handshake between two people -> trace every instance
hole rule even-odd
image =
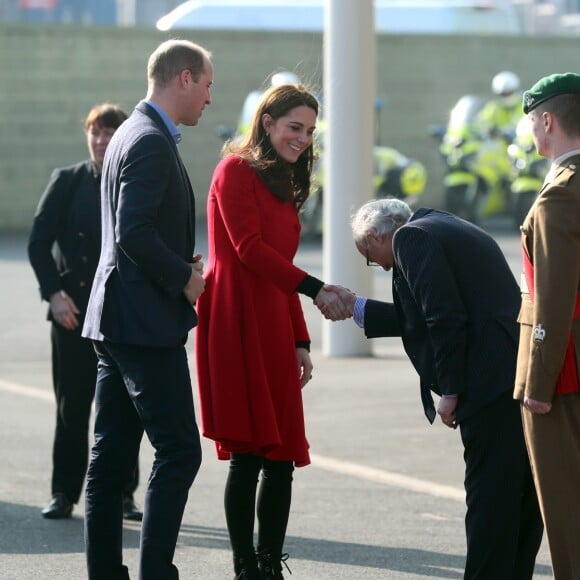
[[[320,290],[315,299],[314,303],[326,319],[334,321],[344,320],[353,316],[356,294],[348,289],[338,285],[325,284]]]
[[[338,285],[325,284],[320,290],[315,298],[314,303],[326,319],[334,321],[344,320],[353,316],[356,294],[348,289]],[[204,266],[201,255],[199,253],[193,257],[191,264],[191,276],[183,292],[190,304],[194,305],[199,297],[205,289]]]

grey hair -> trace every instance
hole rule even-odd
[[[390,236],[400,227],[408,221],[412,214],[411,208],[404,202],[398,199],[392,198],[384,198],[382,199],[372,200],[361,206],[351,218],[351,225],[353,236],[355,243],[362,243],[368,234],[372,231],[381,236]]]

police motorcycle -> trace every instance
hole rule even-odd
[[[525,115],[517,124],[513,142],[508,147],[508,153],[512,166],[513,175],[510,188],[511,206],[515,226],[519,228],[532,205],[543,183],[545,176],[548,172],[550,164],[549,160],[539,155],[536,150],[529,120]]]
[[[389,196],[403,199],[410,205],[414,206],[426,187],[427,175],[424,165],[418,161],[408,157],[393,148],[382,146],[380,142],[379,125],[379,115],[385,103],[378,98],[375,102],[375,145],[373,149],[373,185],[375,198]],[[324,165],[324,149],[323,145],[325,125],[324,119],[319,119],[314,143],[315,153],[317,158],[313,172],[311,193],[301,209],[300,216],[303,238],[319,238],[323,231],[323,207],[325,176]],[[248,130],[256,107],[262,92],[257,90],[249,93],[245,99],[239,118],[237,128],[221,125],[216,128],[216,133],[224,141],[241,136]],[[272,87],[284,84],[300,84],[300,79],[293,72],[281,71],[271,76],[270,83]]]
[[[482,135],[476,118],[487,102],[482,97],[475,95],[463,95],[451,110],[447,127],[432,128],[431,134],[440,140],[439,150],[446,167],[446,172],[443,180],[445,210],[478,224],[482,219],[509,210],[509,183],[511,175],[511,167],[507,152],[510,135],[498,133]]]
[[[521,98],[518,92],[520,81],[518,76],[510,71],[502,71],[493,76],[491,86],[494,97],[488,101],[477,95],[466,95],[460,98],[451,111],[447,126],[431,132],[440,139],[440,152],[447,168],[444,180],[446,209],[476,223],[487,217],[500,213],[511,212],[510,187],[512,171],[507,149],[514,136],[516,124],[521,117]]]

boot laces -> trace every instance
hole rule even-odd
[[[292,575],[292,573],[289,567],[286,562],[289,558],[289,554],[287,553],[283,553],[281,556],[280,560],[281,562],[285,567],[290,575]]]
[[[270,554],[259,556],[263,568],[266,573],[268,579],[272,578],[274,580],[277,578],[283,579],[282,572],[282,563],[290,575],[293,575],[291,570],[286,562],[289,558],[289,553],[282,553],[279,559],[280,564],[274,562],[272,557]]]

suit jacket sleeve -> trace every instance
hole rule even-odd
[[[437,384],[442,393],[451,394],[460,394],[465,388],[465,364],[467,353],[467,328],[468,318],[455,277],[437,240],[423,229],[410,224],[399,229],[394,235],[393,248],[396,267],[410,289],[410,293],[424,319],[433,354]]]
[[[52,174],[48,184],[39,202],[34,219],[28,242],[28,251],[29,259],[40,286],[41,296],[44,300],[48,301],[51,295],[63,289],[56,262],[52,250],[59,233],[64,226],[63,222],[67,219],[67,213],[70,188],[73,174],[72,170],[66,171],[57,168]]]
[[[160,237],[157,223],[160,207],[167,202],[167,192],[172,174],[175,170],[175,154],[164,136],[153,133],[147,133],[129,151],[122,170],[118,204],[115,236],[121,249],[131,261],[135,263],[146,276],[173,296],[179,295],[189,280],[191,273],[191,267],[183,257],[176,254]]]
[[[364,312],[364,330],[366,338],[391,337],[401,337],[401,331],[397,313],[394,304],[386,302],[371,299],[367,299]]]

